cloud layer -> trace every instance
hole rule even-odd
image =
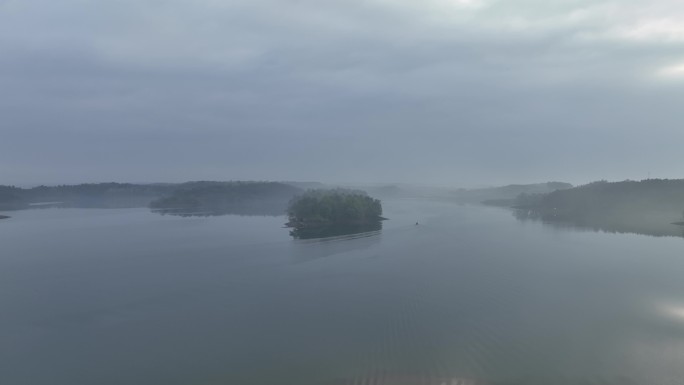
[[[558,179],[580,182],[603,178],[681,177],[684,136],[680,112],[684,99],[684,3],[673,1],[426,0],[421,2],[398,0],[303,0],[89,1],[3,0],[0,9],[0,182],[21,184],[90,181],[172,181],[192,179],[250,179],[348,181],[409,181],[453,185]]]

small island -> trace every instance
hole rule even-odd
[[[296,197],[291,201],[287,211],[289,221],[286,225],[292,228],[291,235],[297,238],[307,238],[356,233],[374,230],[379,230],[381,221],[386,220],[382,216],[382,206],[380,200],[368,196],[365,192],[356,190],[335,189],[333,190],[309,190],[304,194]]]
[[[0,216],[0,220],[5,219],[9,219],[10,217],[11,216],[1,215]]]

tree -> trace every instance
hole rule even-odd
[[[309,190],[304,194],[296,197],[291,201],[287,212],[292,226],[310,226],[332,224],[366,223],[381,220],[382,210],[381,202],[359,191],[338,189],[334,190]]]

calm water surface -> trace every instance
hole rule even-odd
[[[559,229],[534,222],[519,222],[507,210],[414,200],[385,201],[386,221],[379,232],[321,240],[293,240],[282,226],[285,217],[226,217],[187,218],[157,215],[146,210],[51,209],[14,212],[12,219],[0,221],[0,384],[16,385],[141,384],[188,385],[249,384],[440,384],[684,384],[684,239]]]

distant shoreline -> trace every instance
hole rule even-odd
[[[11,218],[10,216],[2,215],[0,215],[0,220],[3,219],[7,219]]]

